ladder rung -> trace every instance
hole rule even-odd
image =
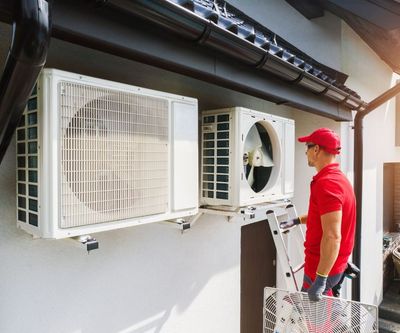
[[[301,264],[293,269],[293,273],[297,273],[299,271],[304,268],[304,263]]]
[[[282,230],[280,227],[280,232],[283,234],[287,234],[295,227],[297,227],[295,226],[293,227],[292,227]]]

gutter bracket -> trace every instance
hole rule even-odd
[[[210,35],[211,31],[211,21],[209,21],[205,26],[204,30],[199,37],[195,42],[201,45],[202,44],[204,44],[208,39]]]

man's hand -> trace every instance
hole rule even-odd
[[[317,274],[315,280],[308,290],[308,296],[311,301],[320,301],[322,298],[322,293],[325,291],[326,287],[327,277],[321,276]]]
[[[287,229],[292,227],[301,223],[301,222],[299,217],[295,217],[297,218],[283,222],[282,221],[279,225],[281,229]]]

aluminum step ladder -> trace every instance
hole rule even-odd
[[[283,222],[298,217],[294,204],[290,204],[285,208],[286,214],[275,210],[269,210],[266,212],[267,218],[276,248],[278,261],[283,271],[283,277],[288,290],[293,291],[298,291],[302,288],[298,281],[302,281],[302,276],[298,277],[303,270],[304,266],[304,262],[302,259],[300,264],[296,264],[296,260],[292,258],[290,245],[292,241],[294,244],[296,239],[297,243],[297,247],[294,252],[299,252],[303,253],[303,246],[305,238],[304,233],[300,225],[296,225],[287,229],[281,229],[279,225]]]
[[[289,247],[294,243],[290,236],[304,243],[304,233],[300,224],[284,230],[279,227],[280,223],[290,220],[298,216],[294,205],[290,204],[283,211],[278,209],[270,209],[266,211],[267,218],[276,247],[278,260],[283,271],[280,275],[285,279],[286,289],[266,287],[264,291],[264,314],[263,323],[264,333],[282,333],[286,332],[295,333],[340,333],[347,332],[378,333],[378,311],[377,306],[324,295],[319,302],[314,302],[309,299],[307,293],[299,291],[301,286],[296,278],[303,269],[304,265],[303,260],[297,266],[293,257],[294,250]],[[295,250],[303,252],[303,247],[298,245]]]

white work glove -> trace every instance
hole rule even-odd
[[[296,218],[286,221],[280,223],[279,226],[282,229],[288,229],[292,227],[301,223],[300,219],[301,218],[297,217]]]

